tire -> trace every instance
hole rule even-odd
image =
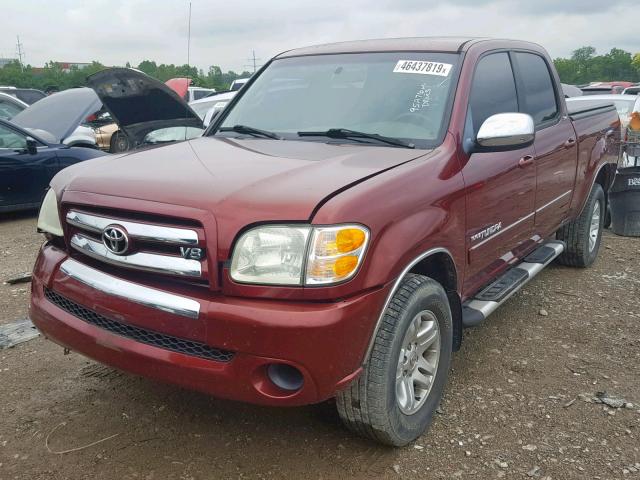
[[[601,185],[595,183],[580,216],[563,226],[556,234],[556,238],[566,243],[566,249],[558,258],[558,262],[564,265],[583,268],[592,265],[597,257],[601,241],[603,227],[606,215],[605,206],[605,196]],[[597,233],[595,230],[597,225]]]
[[[403,446],[419,437],[426,431],[439,404],[447,379],[451,361],[453,333],[452,316],[446,293],[440,284],[430,278],[421,275],[407,274],[386,308],[380,327],[375,336],[372,350],[361,375],[348,388],[337,395],[336,402],[339,414],[344,424],[353,432],[390,446]],[[417,349],[408,351],[407,340],[413,337],[416,325],[420,325],[424,340],[437,329],[440,338],[429,345],[422,356]],[[413,368],[421,382],[431,377],[430,388],[420,389],[420,383],[412,381],[412,374],[404,371]],[[410,395],[405,395],[409,382],[416,389],[411,404]],[[425,375],[421,367],[429,364],[436,375]]]
[[[606,205],[607,203],[605,219],[603,226],[604,229],[607,229],[611,227],[612,220],[610,203],[607,198],[607,200]]]
[[[115,131],[111,137],[110,142],[110,146],[109,153],[122,153],[128,151],[130,147],[128,137],[124,133],[120,131]]]

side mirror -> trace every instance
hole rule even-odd
[[[480,128],[476,138],[476,143],[484,149],[495,150],[508,150],[521,148],[526,146],[532,144],[535,138],[535,127],[533,119],[530,115],[521,113],[499,113],[491,116],[484,121]]]
[[[26,150],[28,154],[33,155],[38,153],[37,146],[38,148],[38,144],[34,138],[30,137],[26,137]]]

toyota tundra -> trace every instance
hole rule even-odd
[[[212,122],[201,138],[117,156],[103,157],[67,168],[54,178],[40,212],[38,227],[47,237],[34,267],[30,316],[43,334],[62,346],[119,369],[234,400],[280,406],[311,404],[335,398],[340,416],[351,430],[388,445],[405,445],[425,432],[443,394],[453,351],[460,348],[463,328],[479,324],[552,261],[575,267],[589,267],[598,253],[620,135],[619,118],[612,104],[566,107],[557,73],[547,52],[538,45],[520,41],[462,38],[406,38],[339,43],[287,51],[269,61]],[[108,110],[136,95],[137,84],[108,76],[94,87]]]

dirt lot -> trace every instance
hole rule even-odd
[[[76,354],[64,356],[61,348],[41,338],[0,353],[0,479],[81,479],[340,478],[441,478],[640,479],[640,308],[639,239],[626,239],[607,233],[599,260],[593,269],[577,270],[553,265],[513,298],[483,326],[466,332],[462,351],[456,354],[446,395],[430,432],[408,447],[396,450],[375,446],[344,431],[330,405],[290,409],[271,409],[222,401],[110,370]],[[0,219],[0,280],[30,268],[40,241],[32,215]],[[10,286],[0,284],[0,324],[25,317],[29,285]],[[632,404],[618,409],[584,400],[603,390]],[[63,454],[58,452],[77,448],[81,450]],[[106,438],[101,444],[80,448]]]

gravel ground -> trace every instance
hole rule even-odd
[[[226,402],[115,371],[73,353],[65,357],[61,348],[40,337],[0,354],[0,479],[90,479],[333,478],[439,478],[640,479],[640,275],[637,271],[640,241],[606,234],[597,265],[584,271],[552,265],[480,327],[466,332],[462,350],[454,356],[453,369],[441,408],[429,432],[405,449],[387,449],[358,438],[343,430],[331,404],[300,408],[276,409]],[[33,215],[0,218],[0,280],[29,269],[41,240],[36,233]],[[25,317],[29,285],[0,285],[0,324]],[[606,391],[614,400],[625,399],[621,408],[608,407],[595,395]]]

